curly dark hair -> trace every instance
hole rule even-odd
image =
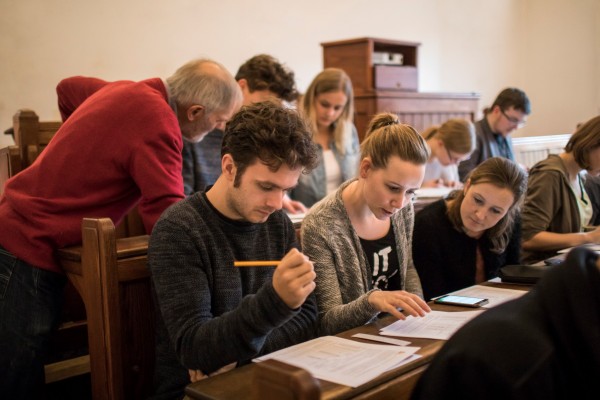
[[[279,98],[289,102],[296,100],[298,96],[298,92],[295,85],[294,73],[283,65],[276,59],[269,55],[261,54],[253,57],[246,61],[239,69],[235,77],[236,80],[244,79],[247,81],[250,92],[264,90],[268,90],[273,93]]]
[[[310,130],[305,120],[294,110],[280,106],[272,102],[261,102],[245,106],[227,123],[224,134],[221,155],[231,154],[237,169],[234,186],[239,186],[240,180],[247,167],[255,162],[257,158],[272,170],[277,171],[284,163],[291,169],[302,167],[304,173],[308,173],[317,165],[317,147],[312,139]]]
[[[490,112],[496,105],[499,106],[502,111],[506,111],[508,108],[512,107],[516,110],[520,111],[527,115],[531,114],[531,106],[529,98],[523,90],[514,87],[506,88],[499,93],[491,107],[489,108]]]

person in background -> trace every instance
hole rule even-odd
[[[411,246],[414,212],[411,200],[422,182],[429,151],[424,139],[411,127],[399,123],[397,115],[388,113],[376,115],[370,123],[367,136],[361,145],[361,157],[358,178],[351,179],[342,184],[337,191],[329,195],[310,210],[303,221],[301,230],[302,246],[305,253],[314,263],[316,274],[316,294],[319,310],[321,334],[333,334],[365,324],[382,312],[387,312],[400,319],[405,318],[398,308],[414,316],[422,316],[431,310],[423,300],[420,281],[412,262]]]
[[[422,133],[431,151],[431,155],[426,165],[424,181],[422,187],[458,187],[462,186],[458,173],[457,165],[462,161],[468,158],[475,148],[475,131],[473,123],[467,120],[461,119],[451,119],[438,126],[432,126]]]
[[[290,193],[290,198],[298,201],[310,208],[327,194],[335,191],[342,182],[356,176],[358,166],[359,150],[359,143],[357,131],[353,123],[354,105],[353,92],[351,80],[343,70],[335,68],[327,68],[317,75],[309,86],[299,105],[300,112],[308,119],[313,131],[313,139],[319,148],[319,164],[310,174],[301,176],[299,183]]]
[[[0,393],[7,398],[39,398],[44,386],[44,359],[51,336],[59,321],[66,278],[58,261],[57,249],[81,243],[81,224],[84,217],[110,217],[117,225],[136,203],[147,233],[151,231],[155,222],[166,208],[184,197],[181,175],[182,140],[198,141],[209,131],[224,124],[239,106],[241,99],[240,87],[222,65],[210,60],[195,60],[184,65],[165,81],[155,78],[137,82],[127,81],[107,82],[96,78],[74,77],[63,80],[57,86],[59,108],[64,122],[51,141],[33,164],[10,179],[0,200],[0,368],[3,372],[0,381]]]
[[[523,236],[522,253],[523,263],[533,263],[555,256],[558,250],[590,243],[600,243],[600,228],[596,227],[587,232],[585,228],[591,221],[593,214],[593,207],[589,196],[584,187],[585,175],[596,176],[600,175],[600,116],[596,116],[580,126],[568,141],[564,152],[557,155],[552,154],[534,165],[529,172],[528,188],[522,215]]]
[[[485,311],[456,332],[436,355],[419,380],[411,396],[412,400],[439,400],[451,397],[469,400],[489,399],[493,400],[516,399],[547,400],[570,399],[596,399],[600,390],[600,283],[600,262],[596,253],[582,248],[571,250],[563,264],[550,268],[528,294]]]
[[[593,176],[586,173],[586,177],[584,185],[585,190],[589,195],[592,206],[593,212],[592,218],[590,219],[588,227],[584,227],[584,229],[588,229],[592,227],[600,226],[600,176]]]
[[[526,191],[527,179],[525,172],[515,163],[505,158],[493,157],[485,161],[473,170],[462,189],[453,191],[447,199],[439,200],[427,206],[416,215],[412,245],[412,249],[414,264],[420,278],[425,299],[429,299],[467,287],[497,277],[500,267],[506,265],[519,264],[520,252],[520,225],[518,221],[520,206]]]
[[[298,95],[295,85],[294,73],[283,65],[275,58],[266,54],[262,54],[252,57],[240,66],[235,76],[243,94],[243,106],[267,100],[293,102],[297,99]],[[184,142],[183,155],[183,168],[184,190],[186,195],[190,195],[196,192],[203,191],[217,180],[221,172],[221,158],[220,153],[223,136],[223,132],[220,128],[212,131],[206,135],[202,141],[196,143],[192,142]],[[293,201],[286,196],[283,207],[290,212],[305,212],[306,208],[301,203]]]
[[[213,186],[172,206],[163,214],[152,232],[148,250],[148,261],[158,306],[156,370],[157,383],[156,398],[182,398],[186,384],[216,373],[224,368],[246,363],[258,356],[313,338],[316,332],[317,311],[313,292],[315,285],[313,263],[297,250],[296,235],[292,222],[281,209],[284,193],[296,184],[301,173],[314,167],[317,158],[316,149],[308,127],[296,111],[284,108],[268,101],[243,107],[226,126],[222,146],[222,173]],[[281,260],[276,267],[234,267],[234,261],[258,261]]]
[[[530,100],[524,92],[517,88],[506,88],[500,92],[491,107],[485,110],[483,119],[475,123],[476,135],[477,142],[474,150],[469,159],[462,161],[458,167],[460,179],[464,182],[469,172],[488,158],[499,156],[515,161],[511,137],[513,131],[525,125],[527,118],[531,112]]]

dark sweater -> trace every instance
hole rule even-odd
[[[491,245],[485,234],[478,240],[471,238],[464,233],[456,230],[448,218],[445,200],[439,200],[427,206],[416,215],[415,220],[413,239],[413,258],[415,267],[419,275],[425,299],[428,300],[434,297],[464,288],[475,284],[476,266],[476,248],[479,242],[484,262],[486,280],[497,277],[499,268],[505,265],[519,264],[520,240],[520,224],[516,222],[510,242],[504,252],[497,254],[490,251]]]
[[[210,132],[199,142],[184,142],[182,154],[183,161],[182,170],[184,189],[186,196],[194,193],[203,191],[209,186],[214,184],[221,173],[221,149],[223,137],[223,130],[215,129]]]
[[[246,362],[255,357],[313,338],[317,316],[316,304],[312,295],[300,309],[292,310],[278,297],[272,285],[273,267],[234,268],[234,260],[279,260],[296,245],[294,228],[288,217],[282,211],[274,212],[264,224],[254,224],[229,220],[216,211],[202,192],[191,196],[168,209],[157,222],[149,242],[149,265],[160,312],[158,316],[157,381],[157,398],[180,398],[186,385],[190,383],[187,369],[194,369],[209,374],[229,364]]]

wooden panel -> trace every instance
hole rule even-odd
[[[463,118],[473,121],[477,118],[479,95],[475,93],[435,93],[413,92],[394,92],[388,91],[370,95],[355,96],[355,123],[361,140],[363,139],[370,119],[376,114],[382,112],[391,112],[399,115],[401,122],[413,126],[417,131],[421,132],[432,125],[438,125],[451,118]]]
[[[372,43],[365,41],[363,42],[343,44],[330,46],[327,44],[323,44],[324,48],[324,68],[339,68],[344,70],[348,75],[352,82],[354,91],[359,92],[370,91],[373,86],[373,80],[371,66]]]
[[[373,75],[373,55],[374,51],[381,52],[402,53],[405,66],[417,67],[417,50],[420,44],[412,42],[372,38],[365,37],[332,42],[322,43],[323,51],[324,68],[336,67],[345,70],[352,81],[355,94],[373,93],[376,88]]]
[[[374,65],[373,69],[374,77],[374,85],[376,89],[382,89],[386,90],[389,89],[396,90],[417,91],[418,87],[418,72],[416,67],[406,66]]]

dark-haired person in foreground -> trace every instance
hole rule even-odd
[[[412,395],[413,400],[430,400],[454,398],[467,399],[528,399],[596,399],[600,390],[600,290],[600,264],[597,253],[578,247],[570,252],[565,262],[547,271],[539,283],[526,295],[485,312],[460,329],[445,345],[422,376]]]
[[[316,149],[307,126],[295,111],[266,102],[242,108],[226,126],[222,150],[222,174],[206,192],[199,192],[172,206],[161,216],[152,233],[149,245],[149,264],[159,308],[157,363],[157,398],[181,398],[186,385],[226,367],[246,362],[255,357],[313,338],[317,313],[315,299],[311,294],[315,287],[313,264],[298,250],[293,224],[281,209],[284,193],[297,184],[300,174],[313,168],[316,162]],[[236,268],[233,261],[252,261],[256,260],[282,260],[277,267]]]

